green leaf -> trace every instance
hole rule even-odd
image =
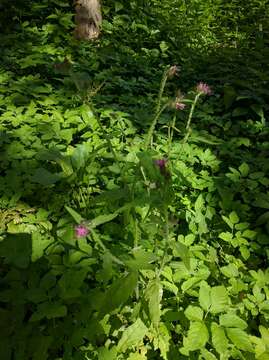
[[[211,326],[212,338],[212,342],[214,347],[219,354],[222,354],[226,352],[228,348],[228,344],[229,345],[227,337],[226,337],[224,329],[222,327],[215,323],[212,323]]]
[[[188,279],[189,280],[184,281],[181,287],[182,291],[185,292],[192,288],[193,286],[201,281],[201,278],[197,277],[192,277]]]
[[[238,276],[239,274],[238,268],[237,268],[235,264],[232,263],[226,266],[221,267],[220,270],[226,277],[233,278]]]
[[[61,179],[61,176],[58,174],[53,174],[51,173],[47,170],[43,168],[38,168],[32,178],[32,181],[40,184],[44,186],[47,186],[55,184],[55,183]]]
[[[31,256],[32,247],[32,243],[31,234],[20,233],[16,234],[8,234],[4,240],[0,242],[0,251],[1,257],[4,257],[6,262],[11,265],[21,268],[27,268],[30,262]]]
[[[65,317],[67,314],[67,307],[63,305],[55,303],[47,302],[38,305],[37,310],[31,317],[29,320],[30,322],[39,321],[44,318],[51,319],[61,317]]]
[[[234,211],[230,213],[229,217],[230,221],[234,224],[237,224],[239,222],[239,218],[235,211]]]
[[[209,351],[205,349],[201,349],[201,354],[204,360],[218,360],[215,355],[210,352]]]
[[[60,294],[61,298],[65,299],[71,299],[77,297],[81,295],[81,293],[79,289],[82,285],[85,279],[88,272],[88,271],[89,270],[84,268],[79,270],[77,269],[67,269],[62,276],[58,282],[58,283],[60,290]]]
[[[228,232],[223,232],[219,234],[219,238],[229,243],[231,243],[231,242],[233,238],[233,234]]]
[[[249,173],[249,167],[247,163],[243,163],[239,168],[239,170],[240,172],[243,177],[247,177]]]
[[[87,142],[82,144],[77,145],[73,152],[71,156],[71,161],[74,168],[74,169],[78,170],[81,168],[85,168],[86,164],[90,157],[92,149],[92,144]]]
[[[191,321],[202,321],[203,319],[203,311],[200,307],[189,305],[186,309],[184,313],[187,318]]]
[[[33,262],[34,262],[43,256],[44,254],[45,249],[51,244],[53,243],[54,239],[52,238],[41,236],[43,235],[38,232],[34,232],[33,234],[32,232],[32,251],[31,258]]]
[[[109,214],[101,215],[92,220],[91,219],[90,225],[93,229],[94,228],[100,225],[110,221],[117,217],[119,215],[119,211],[118,211],[111,214]]]
[[[130,326],[126,329],[125,329],[119,342],[117,346],[118,353],[119,352],[123,352],[123,353],[128,349],[139,345],[142,341],[148,330],[147,328],[140,318],[138,318],[135,323]]]
[[[249,249],[245,246],[240,246],[240,248],[239,249],[242,256],[244,260],[248,260],[249,256],[250,258],[250,253]]]
[[[102,318],[105,314],[109,313],[124,304],[132,294],[137,284],[138,276],[138,272],[131,272],[126,276],[122,278],[117,279],[110,287],[104,295],[104,298],[97,305],[95,303],[96,309],[100,311],[100,315]]]
[[[173,252],[174,256],[176,256],[180,257],[188,270],[190,269],[190,254],[187,246],[180,242],[181,241],[177,241],[172,243]]]
[[[202,322],[191,322],[190,327],[188,331],[187,337],[184,337],[183,342],[184,348],[189,351],[192,351],[199,350],[204,347],[207,342],[209,338],[209,337],[208,331],[206,325]]]
[[[244,351],[253,352],[253,346],[250,340],[249,336],[246,332],[241,329],[237,328],[228,328],[226,329],[227,335],[234,345],[239,349]]]
[[[211,304],[211,287],[204,281],[203,281],[200,286],[199,295],[199,303],[201,306],[206,312],[209,311]]]
[[[98,351],[98,360],[117,360],[117,349],[118,348],[114,347],[111,349],[109,349],[105,347],[101,347]]]
[[[165,323],[162,322],[158,325],[160,326],[156,329],[151,329],[151,333],[147,336],[151,337],[152,334],[154,336],[153,340],[154,350],[155,350],[159,349],[160,351],[161,356],[164,360],[168,360],[167,354],[168,355],[170,349],[170,345],[171,335]]]
[[[243,330],[247,328],[247,326],[248,326],[246,322],[236,315],[232,314],[224,314],[219,317],[219,319],[220,325],[224,327],[235,328],[239,328]]]
[[[163,294],[162,286],[159,279],[155,279],[151,281],[150,281],[145,292],[145,298],[148,302],[148,306],[150,318],[155,328],[156,327],[157,328],[159,324],[160,318],[161,306],[162,292]]]
[[[235,228],[234,227],[234,225],[230,220],[230,219],[225,216],[222,216],[222,218],[231,229]]]
[[[204,200],[202,194],[200,194],[197,199],[195,203],[195,209],[196,213],[198,211],[200,211],[204,209]]]
[[[156,261],[156,255],[155,255],[151,252],[138,248],[140,249],[137,249],[133,250],[133,254],[134,258],[131,258],[125,261],[125,264],[133,270],[137,271],[145,269],[153,269],[153,265],[151,263],[155,261]]]
[[[209,311],[214,314],[225,311],[228,305],[228,300],[229,300],[226,288],[223,286],[217,286],[210,288],[210,287],[206,282],[202,282],[199,293],[199,302],[201,306],[205,311]]]
[[[69,207],[70,206],[65,205],[65,209],[68,211],[71,216],[75,221],[78,225],[79,224],[81,223],[83,219],[76,211]]]
[[[244,231],[242,235],[242,236],[248,238],[246,239],[254,240],[257,234],[257,232],[252,230],[247,229],[247,230]]]
[[[147,359],[144,354],[137,352],[135,353],[131,353],[128,358],[127,360],[147,360]]]
[[[229,300],[227,291],[225,287],[223,286],[216,286],[211,288],[211,304],[210,312],[214,314],[224,311],[225,311],[228,305],[228,300]]]

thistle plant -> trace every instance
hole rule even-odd
[[[170,102],[167,102],[162,105],[162,99],[165,87],[166,84],[168,79],[178,74],[179,70],[179,68],[175,65],[171,66],[164,71],[160,85],[159,93],[158,96],[156,109],[154,118],[153,119],[147,135],[145,146],[146,149],[150,146],[155,128],[157,123],[160,116],[163,112],[168,106]]]
[[[201,95],[211,95],[212,93],[211,88],[205,83],[200,82],[200,83],[197,84],[196,89],[196,95],[192,104],[189,114],[186,126],[186,131],[185,136],[183,140],[183,143],[186,143],[190,135],[191,131],[191,127],[190,127],[193,116],[194,110]]]

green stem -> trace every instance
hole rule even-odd
[[[164,237],[165,242],[165,246],[163,254],[161,261],[160,268],[158,272],[158,276],[160,276],[162,272],[165,265],[165,259],[167,254],[169,238],[169,228],[168,213],[168,209],[166,208],[164,213],[165,221],[165,239]]]
[[[146,143],[145,145],[146,149],[149,147],[153,134],[156,124],[160,116],[164,110],[168,105],[169,104],[165,104],[162,108],[161,106],[162,98],[165,87],[168,77],[170,66],[164,71],[162,78],[158,95],[157,104],[156,109],[155,116],[153,119],[152,123],[148,132]]]
[[[169,127],[168,136],[168,152],[167,156],[169,160],[170,158],[171,148],[173,139],[174,131],[176,120],[176,114],[175,114],[172,121],[172,125]]]
[[[155,116],[153,120],[149,130],[148,133],[145,145],[146,150],[148,148],[151,142],[155,127],[160,116],[165,109],[168,105],[168,103],[167,103],[163,105],[163,106]]]
[[[198,93],[195,97],[195,98],[192,104],[190,112],[188,118],[186,126],[186,132],[185,136],[183,140],[183,143],[186,143],[188,139],[191,132],[191,127],[190,129],[191,122],[193,115],[194,110],[196,106],[198,100],[202,93]]]
[[[124,265],[124,264],[121,260],[111,253],[109,249],[107,248],[99,237],[92,228],[91,230],[91,233],[92,237],[97,244],[104,250],[102,251],[109,253],[113,261],[119,265]]]
[[[161,102],[164,90],[168,77],[168,72],[170,67],[164,71],[162,78],[158,95],[158,99],[156,109],[156,114],[159,113],[161,106]]]

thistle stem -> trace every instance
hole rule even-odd
[[[195,98],[192,104],[190,112],[188,118],[186,126],[186,132],[185,136],[183,140],[183,143],[186,143],[188,139],[191,132],[191,128],[190,127],[193,115],[194,110],[196,106],[198,100],[202,93],[200,91],[195,97]]]

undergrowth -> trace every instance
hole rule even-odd
[[[130,3],[103,1],[104,22],[102,38],[94,43],[77,43],[72,36],[73,22],[70,3],[41,0],[27,5],[13,2],[2,12],[3,28],[0,38],[2,57],[0,64],[0,149],[1,163],[0,192],[0,271],[0,351],[2,360],[59,360],[232,359],[269,359],[269,305],[268,236],[269,232],[268,97],[267,31],[266,26],[263,2],[254,1],[252,7],[242,4],[242,18],[231,17],[237,33],[229,23],[230,5],[213,1],[211,9],[203,2],[192,1],[188,8],[184,2],[151,2],[151,8],[140,1]],[[176,8],[182,19],[181,23],[172,20]],[[250,14],[255,21],[252,29],[247,26]],[[13,10],[13,19],[9,23],[5,18]]]

